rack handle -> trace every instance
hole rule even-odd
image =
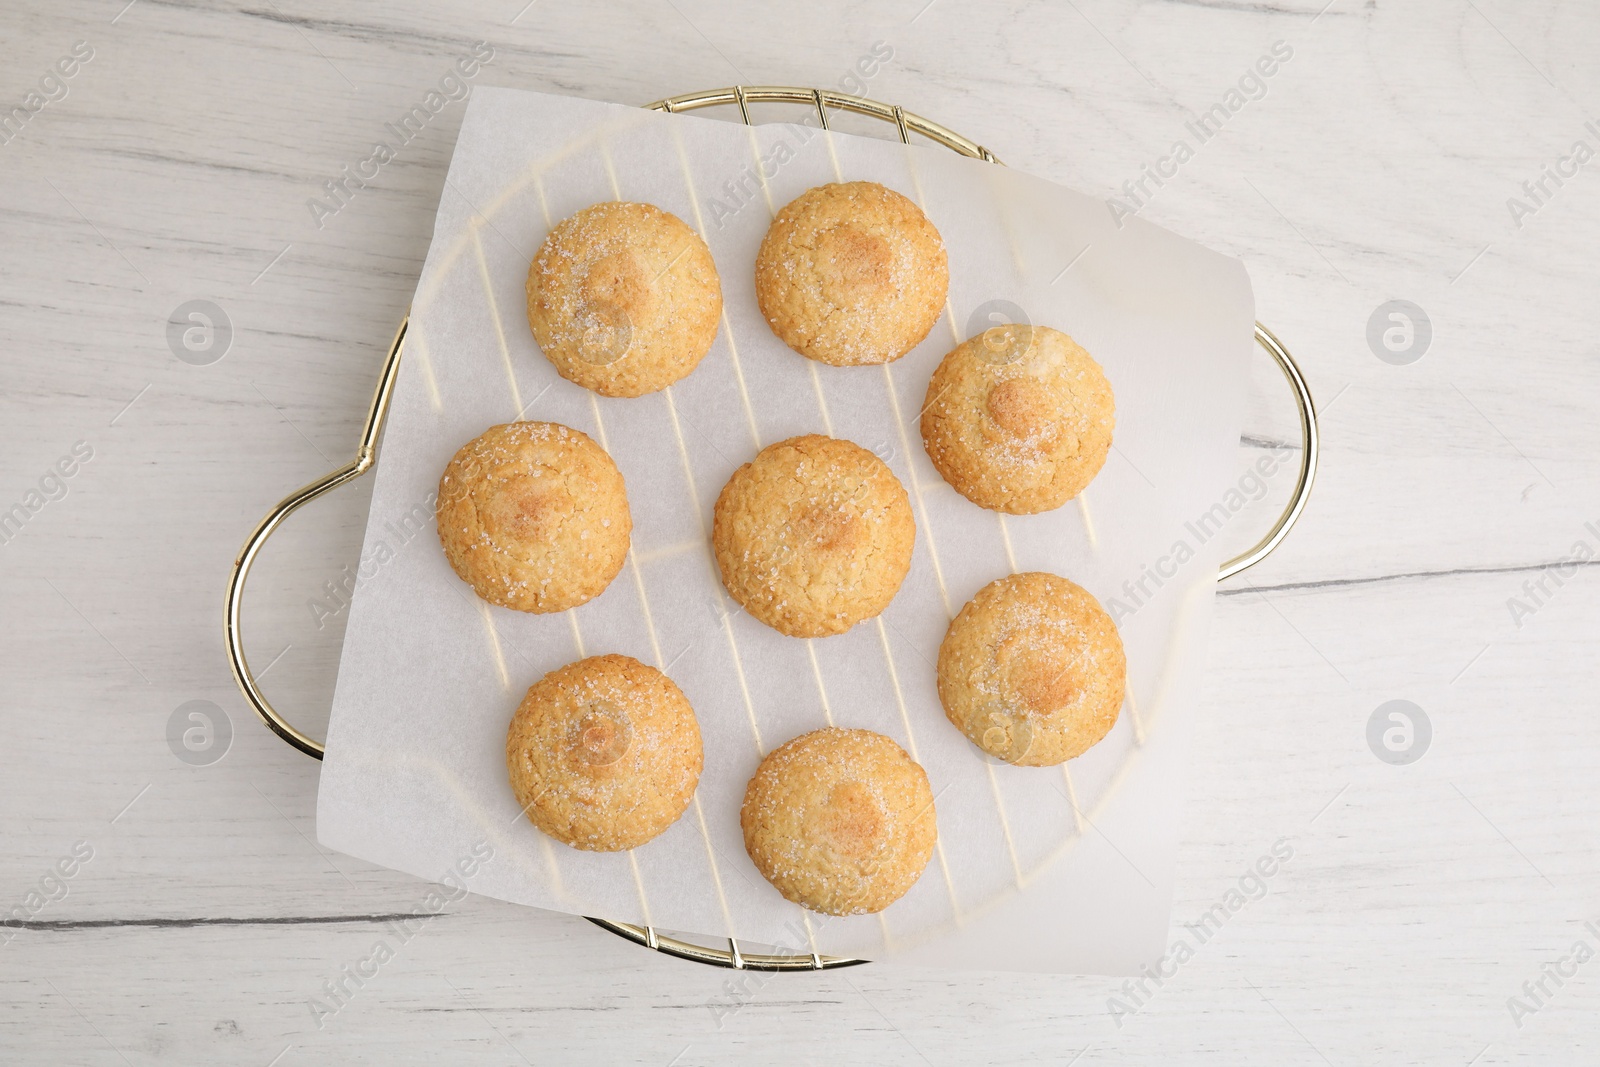
[[[1289,502],[1272,527],[1253,547],[1222,564],[1219,570],[1218,582],[1225,581],[1261,561],[1281,543],[1300,516],[1309,500],[1319,459],[1320,443],[1318,416],[1312,395],[1302,373],[1290,353],[1277,337],[1258,321],[1255,325],[1254,340],[1274,358],[1293,391],[1297,407],[1302,437],[1302,454],[1296,485]]]
[[[298,729],[270,704],[249,667],[243,643],[240,618],[244,588],[254,559],[268,538],[286,518],[303,505],[364,474],[375,462],[376,447],[393,393],[409,319],[409,310],[391,342],[368,413],[354,460],[308,484],[281,500],[257,525],[234,560],[225,598],[224,632],[230,667],[240,690],[266,725],[288,744],[320,761],[326,746]]]

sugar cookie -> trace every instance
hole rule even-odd
[[[1126,664],[1122,642],[1113,622],[1093,596],[1069,580],[1046,572],[1015,574],[986,585],[955,617],[940,647],[937,668],[938,691],[948,719],[977,746],[1000,760],[1023,766],[1050,766],[1082,754],[1104,737],[1115,723],[1124,697]]]
[[[531,822],[548,835],[575,848],[593,851],[618,851],[638,847],[660,834],[681,816],[694,794],[703,765],[701,738],[694,711],[677,685],[661,672],[627,656],[613,654],[586,658],[550,672],[529,689],[511,720],[505,753],[513,792]]]
[[[607,397],[635,397],[667,387],[690,373],[711,348],[720,322],[722,303],[720,281],[710,251],[700,237],[677,217],[649,204],[606,202],[587,207],[553,227],[531,264],[526,287],[528,320],[541,350],[562,377]]]
[[[878,615],[893,598],[909,569],[916,532],[908,495],[887,465],[867,450],[849,441],[809,434],[770,445],[734,473],[721,492],[714,509],[713,546],[724,585],[732,597],[754,617],[790,637],[818,637],[845,632],[861,620]]]
[[[757,302],[774,333],[794,350],[811,359],[831,365],[881,364],[898,359],[926,337],[944,308],[948,287],[947,255],[939,233],[916,204],[900,194],[872,182],[860,181],[814,187],[782,208],[759,248],[755,273]]]
[[[740,816],[746,849],[757,869],[787,899],[812,910],[835,916],[880,912],[909,891],[927,865],[938,837],[934,798],[926,773],[892,739],[868,730],[829,728],[798,736],[767,755],[748,784]]]
[[[604,590],[620,570],[629,549],[632,524],[622,475],[606,451],[580,431],[553,422],[519,422],[492,427],[457,451],[441,477],[436,508],[437,528],[446,556],[455,571],[484,601],[530,613],[559,612],[586,602]]]
[[[1113,440],[1114,402],[1111,387],[1099,365],[1067,335],[1044,326],[1010,325],[994,327],[958,346],[946,356],[930,380],[921,420],[921,433],[930,459],[949,485],[981,507],[1014,514],[1029,514],[1056,509],[1082,491],[1102,468]]]

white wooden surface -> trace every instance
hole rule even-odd
[[[1600,921],[1596,573],[1583,565],[1519,628],[1506,602],[1580,541],[1600,550],[1599,354],[1594,341],[1600,162],[1590,163],[1516,227],[1505,202],[1569,152],[1600,108],[1600,13],[1586,0],[1283,0],[1073,0],[1069,3],[623,3],[248,4],[97,1],[0,12],[0,104],[11,109],[82,39],[95,53],[0,152],[0,509],[20,501],[78,440],[94,454],[0,551],[0,707],[5,726],[0,907],[23,907],[0,948],[0,1060],[22,1063],[723,1063],[1442,1063],[1584,1062],[1600,1039],[1600,963],[1584,963],[1517,1025],[1506,1003]],[[220,649],[221,590],[232,555],[258,516],[288,490],[346,460],[385,346],[417,276],[462,104],[452,102],[347,206],[318,229],[306,206],[481,39],[496,51],[476,81],[633,102],[733,82],[838,85],[878,41],[894,51],[865,89],[979,138],[1010,164],[1110,197],[1281,39],[1294,55],[1141,213],[1248,262],[1266,320],[1301,358],[1325,411],[1326,456],[1311,511],[1279,553],[1223,591],[1180,859],[1174,938],[1283,837],[1294,857],[1120,1027],[1107,1008],[1118,980],[865,969],[749,979],[652,955],[573,919],[472,898],[448,906],[321,1026],[307,1003],[391,929],[381,918],[423,908],[426,886],[319,850],[312,842],[316,765],[266,734],[235,692]],[[274,698],[318,729],[332,688],[342,617],[319,629],[304,602],[355,557],[366,501],[360,487],[308,510],[265,554],[250,603],[250,648]],[[1364,724],[1378,704],[1400,696],[1427,709],[1435,737],[1420,763],[1390,767],[1367,750]],[[173,709],[193,698],[217,701],[233,721],[232,751],[211,767],[180,763],[165,737]],[[236,329],[225,359],[192,367],[168,350],[166,317],[187,299],[216,301]],[[1391,367],[1367,348],[1367,317],[1392,297],[1422,305],[1435,333],[1421,362]],[[1245,451],[1293,434],[1283,392],[1263,360]],[[81,840],[94,855],[40,907],[27,896]]]

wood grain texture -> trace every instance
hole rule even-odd
[[[1570,151],[1600,107],[1600,12],[1583,0],[1266,0],[1107,0],[765,5],[719,2],[326,4],[100,0],[0,13],[0,105],[17,107],[80,39],[95,53],[1,150],[0,509],[11,507],[79,440],[94,454],[0,551],[0,705],[8,743],[0,790],[0,907],[20,905],[79,840],[94,850],[57,898],[0,932],[0,1058],[28,1063],[841,1063],[1579,1063],[1600,1033],[1600,963],[1586,963],[1518,1027],[1506,1003],[1600,921],[1596,571],[1581,566],[1519,627],[1506,604],[1600,526],[1600,360],[1594,333],[1600,162],[1589,162],[1517,226],[1505,202]],[[894,53],[864,88],[979,139],[1010,164],[1108,198],[1136,179],[1279,40],[1294,54],[1139,213],[1248,262],[1263,318],[1300,357],[1324,410],[1325,458],[1311,510],[1280,551],[1222,591],[1186,821],[1172,936],[1213,906],[1279,838],[1294,850],[1267,887],[1121,1024],[1107,1010],[1120,981],[938,973],[874,966],[818,975],[742,976],[650,955],[577,920],[469,897],[428,921],[331,1016],[307,1005],[423,904],[427,886],[317,849],[312,832],[317,768],[256,725],[229,678],[220,642],[221,591],[233,553],[266,507],[350,454],[381,357],[418,275],[462,105],[452,102],[351,203],[318,227],[306,205],[480,39],[496,50],[476,82],[635,102],[736,81],[839,87],[877,41]],[[357,554],[368,498],[360,485],[307,510],[265,552],[248,606],[249,646],[272,696],[316,731],[325,723],[343,624],[305,606]],[[1396,696],[1426,708],[1435,739],[1420,763],[1389,767],[1366,748],[1368,715]],[[236,331],[226,358],[206,367],[178,361],[167,345],[167,316],[191,298],[217,302]],[[232,749],[219,764],[189,767],[167,747],[168,717],[191,699],[215,700],[232,719]],[[1394,297],[1423,306],[1435,336],[1420,363],[1391,367],[1367,348],[1367,317]],[[1242,461],[1294,432],[1282,390],[1262,361]]]

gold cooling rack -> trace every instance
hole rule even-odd
[[[244,651],[240,621],[242,597],[251,564],[270,535],[299,507],[359,477],[372,467],[403,351],[408,320],[403,319],[385,358],[354,460],[284,498],[259,522],[234,561],[226,596],[224,628],[231,669],[243,695],[271,730],[293,747],[320,760],[325,746],[299,730],[272,707],[249,668]],[[647,105],[647,109],[672,113],[718,106],[736,105],[745,124],[751,124],[750,103],[795,104],[812,109],[822,129],[829,129],[829,111],[848,111],[894,124],[900,140],[909,145],[913,133],[968,157],[999,164],[999,160],[985,147],[939,124],[905,111],[899,106],[825,90],[774,86],[737,86],[672,96]],[[1296,485],[1290,501],[1267,534],[1252,548],[1221,565],[1218,581],[1232,577],[1265,558],[1287,535],[1309,500],[1319,453],[1318,419],[1309,389],[1291,354],[1269,330],[1257,322],[1254,339],[1274,360],[1292,388],[1298,409],[1303,448]],[[742,970],[814,970],[850,966],[867,961],[812,953],[759,953],[742,951],[736,939],[726,938],[727,947],[710,947],[667,935],[652,927],[590,918],[591,922],[641,945],[683,959]]]

